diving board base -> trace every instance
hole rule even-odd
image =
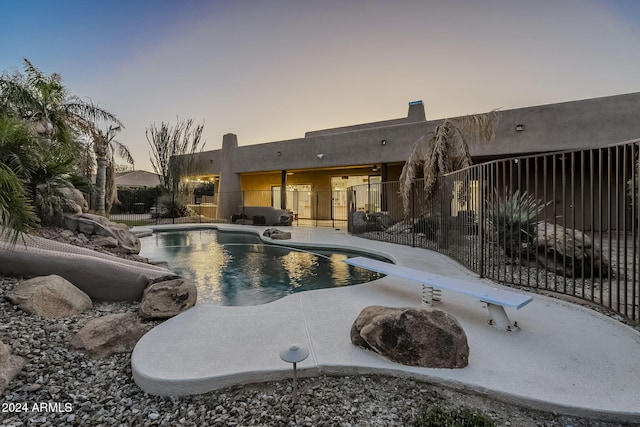
[[[509,319],[503,306],[498,305],[490,303],[484,302],[486,305],[490,315],[490,319],[488,323],[498,329],[509,331],[513,331],[518,329],[517,322],[512,323]]]

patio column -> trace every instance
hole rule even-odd
[[[287,170],[282,170],[281,173],[281,192],[280,197],[281,209],[286,209],[286,200],[287,196],[286,189],[286,182]]]

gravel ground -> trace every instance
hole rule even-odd
[[[487,396],[462,392],[419,381],[383,376],[325,376],[300,379],[299,404],[292,406],[292,381],[288,380],[238,386],[202,395],[176,398],[152,396],[142,391],[132,380],[129,354],[121,354],[102,359],[95,359],[69,347],[69,339],[91,318],[111,313],[136,312],[137,303],[99,303],[83,314],[65,319],[45,319],[21,311],[2,296],[16,285],[21,278],[0,276],[0,340],[11,346],[14,353],[25,358],[27,362],[23,370],[9,385],[0,398],[0,426],[63,426],[67,425],[100,426],[203,426],[408,426],[423,406],[436,404],[446,407],[465,406],[483,411],[503,426],[585,426],[606,427],[639,425],[575,417],[554,413],[537,411],[502,402]],[[150,329],[158,322],[147,322]]]

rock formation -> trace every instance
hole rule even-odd
[[[59,192],[66,198],[65,202],[64,210],[65,212],[80,215],[80,214],[88,212],[88,204],[83,195],[80,191],[74,188],[64,187],[60,187]]]
[[[353,344],[373,351],[395,362],[412,366],[435,368],[462,368],[468,365],[469,349],[465,332],[457,320],[449,314],[441,310],[430,308],[403,308],[376,306],[369,306],[362,311],[354,322],[351,329],[351,340]]]
[[[286,240],[291,239],[291,234],[290,232],[286,232],[275,228],[268,228],[263,232],[263,236],[268,237],[274,240]]]
[[[37,277],[21,282],[12,290],[6,293],[6,298],[23,310],[27,312],[47,318],[54,318],[67,317],[82,313],[92,307],[92,301],[87,295],[68,281],[61,277],[56,275],[50,275]]]
[[[138,254],[141,246],[139,239],[129,228],[126,224],[115,223],[102,216],[85,213],[80,214],[65,214],[64,219],[64,223],[66,228],[72,231],[82,233],[90,238],[94,235],[115,239],[117,243],[118,252],[126,254]],[[109,244],[112,245],[112,240],[109,240]]]
[[[12,354],[12,351],[10,346],[0,341],[0,396],[12,380],[22,369],[26,363],[24,358]]]
[[[121,314],[112,314],[89,320],[86,324],[72,339],[70,343],[72,347],[79,349],[83,349],[91,355],[97,357],[106,357],[116,353],[128,352],[132,351],[136,343],[146,332],[146,327],[137,320],[136,316],[131,313],[123,313]]]
[[[611,273],[611,268],[608,260],[601,250],[592,240],[589,236],[575,229],[571,229],[545,222],[541,222],[537,224],[534,243],[537,262],[547,270],[566,277],[608,277]]]
[[[138,312],[141,318],[146,319],[164,319],[172,317],[194,306],[197,299],[197,289],[194,283],[186,279],[180,278],[154,283],[145,289]]]

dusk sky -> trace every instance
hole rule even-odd
[[[220,148],[224,133],[236,133],[240,146],[303,137],[306,131],[404,117],[410,101],[423,99],[428,120],[439,118],[640,91],[640,0],[417,0],[413,1],[343,0],[302,1],[286,0],[225,1],[209,0],[3,0],[0,18],[0,71],[22,69],[24,57],[47,74],[58,72],[72,93],[97,103],[119,117],[126,127],[117,139],[129,147],[139,169],[151,170],[145,127],[165,121],[175,124],[177,117],[203,122],[207,150]]]

